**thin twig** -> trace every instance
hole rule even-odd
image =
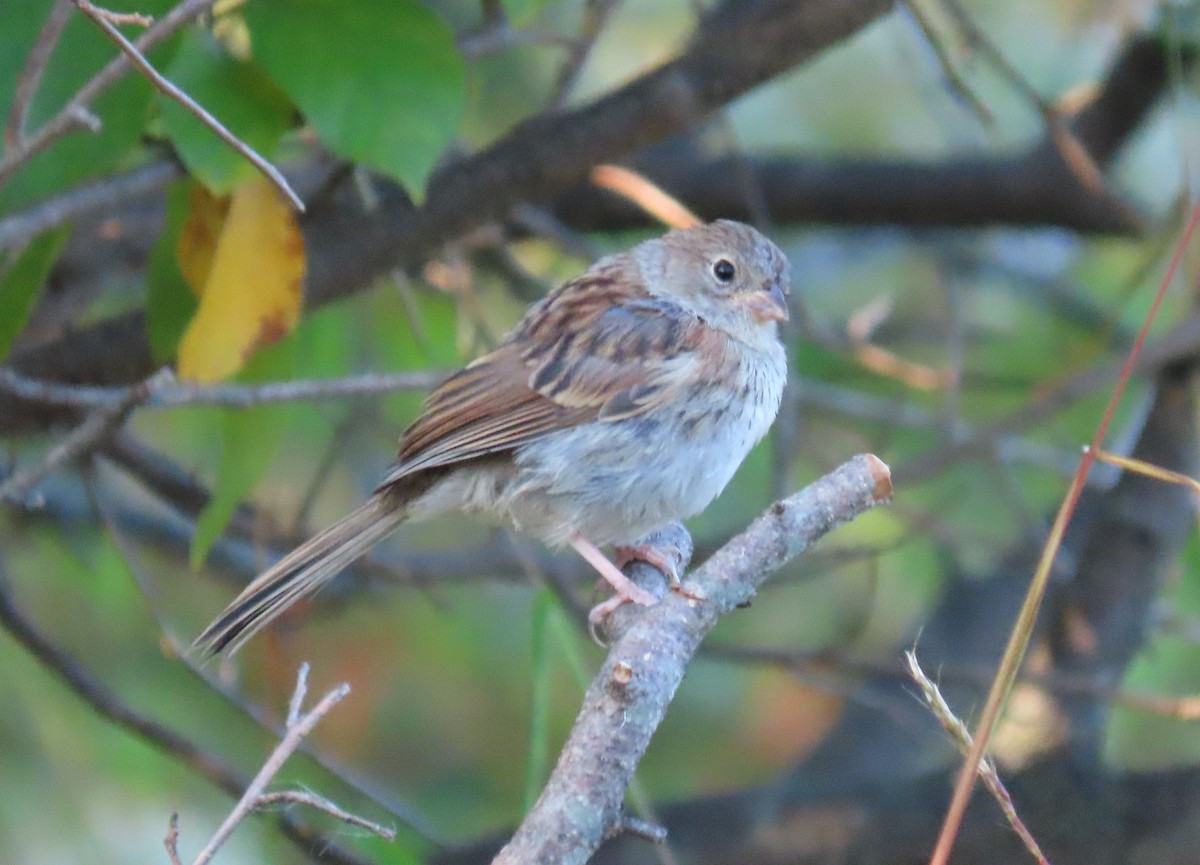
[[[460,37],[457,41],[457,47],[466,60],[475,60],[512,48],[530,46],[543,46],[573,48],[577,40],[550,31],[511,28],[505,21],[498,24]]]
[[[350,692],[350,687],[346,682],[327,692],[316,706],[306,714],[293,717],[291,709],[286,734],[248,786],[239,801],[194,860],[192,865],[206,865],[225,842],[239,823],[256,808],[266,786],[300,744],[303,739],[328,712]],[[306,687],[308,665],[304,664],[300,669],[291,705],[297,709]]]
[[[870,338],[875,329],[892,314],[892,301],[885,296],[880,296],[856,310],[849,318],[846,325],[846,340],[833,337],[833,345],[844,342],[846,350],[862,365],[873,372],[900,381],[913,388],[923,390],[939,390],[948,386],[954,380],[953,370],[941,369],[903,359],[894,353],[871,342]]]
[[[309,521],[312,509],[339,461],[345,455],[347,440],[356,428],[360,427],[363,421],[362,412],[350,410],[336,425],[301,496],[294,512],[284,524],[292,535],[302,535],[303,528]]]
[[[394,841],[396,834],[395,829],[378,824],[343,809],[334,803],[314,793],[306,791],[280,791],[259,795],[255,808],[261,810],[277,804],[297,804],[304,805],[323,812],[346,824],[367,830],[389,841]]]
[[[182,865],[178,852],[178,837],[179,833],[178,822],[178,812],[173,812],[169,820],[168,831],[164,839],[164,845],[167,852],[170,865]]]
[[[157,190],[184,175],[183,169],[173,160],[164,158],[115,175],[77,186],[53,197],[45,199],[22,211],[0,218],[0,251],[20,246],[39,234],[63,223],[97,210],[109,208],[141,194]]]
[[[240,774],[217,755],[203,751],[195,744],[155,720],[136,713],[80,665],[78,661],[50,640],[16,605],[0,561],[0,627],[19,644],[103,718],[120,728],[150,743],[158,750],[166,753],[224,791],[236,796],[241,791],[244,781]]]
[[[534,235],[552,242],[569,255],[589,261],[599,258],[602,253],[598,245],[581,232],[575,231],[560,220],[549,209],[536,206],[527,202],[522,202],[515,205],[509,213],[509,218],[520,227]]]
[[[97,409],[77,427],[49,450],[39,462],[11,475],[0,487],[0,503],[7,501],[21,503],[43,478],[58,468],[81,457],[123,424],[133,410],[150,398],[160,383],[170,377],[169,371],[163,370],[143,382],[125,389],[120,400]]]
[[[960,751],[965,755],[971,749],[971,737],[965,725],[953,712],[942,696],[937,686],[929,679],[921,668],[914,651],[910,650],[904,654],[910,676],[917,684],[928,707],[945,730],[951,735]],[[1028,850],[1041,865],[1049,865],[1049,861],[1031,833],[1017,813],[1010,795],[1004,786],[991,759],[986,757],[978,763],[979,776],[996,800],[1009,823]]]
[[[1123,470],[1136,473],[1168,483],[1180,484],[1190,487],[1194,493],[1200,495],[1200,481],[1183,473],[1163,468],[1143,460],[1123,456],[1099,449],[1095,454],[1097,460],[1119,468]]]
[[[627,834],[642,838],[656,844],[662,844],[666,842],[668,833],[665,827],[640,818],[624,815],[610,832],[609,837],[613,838],[623,834]]]
[[[1073,132],[1069,123],[1060,110],[1037,91],[999,48],[990,39],[959,0],[940,0],[970,45],[985,54],[997,70],[1036,107],[1046,125],[1048,134],[1068,166],[1088,192],[1098,192],[1104,188],[1103,173],[1086,147]]]
[[[99,72],[83,85],[59,112],[15,147],[7,150],[0,159],[0,187],[4,184],[15,171],[29,159],[65,135],[81,126],[98,130],[100,121],[87,109],[99,95],[129,71],[131,63],[127,55],[121,54],[114,58]],[[184,0],[151,27],[133,44],[139,52],[144,54],[211,7],[217,0]]]
[[[310,668],[309,662],[302,662],[298,671],[296,684],[288,706],[288,711],[284,727],[289,730],[299,723],[300,715],[307,692],[307,679]]]
[[[984,125],[991,127],[995,125],[995,116],[980,96],[973,90],[960,73],[957,66],[922,6],[920,0],[904,0],[902,5],[909,13],[925,41],[932,51],[944,77],[946,85],[950,92],[969,108]]]
[[[216,134],[227,144],[246,159],[274,184],[298,212],[302,213],[306,210],[303,202],[277,168],[255,150],[231,132],[215,117],[157,71],[136,47],[112,23],[108,13],[87,0],[73,0],[78,9],[95,22],[105,34],[130,60],[139,71],[162,93],[174,100]]]
[[[241,409],[269,403],[292,402],[370,396],[395,392],[427,390],[441,382],[447,373],[437,370],[395,373],[370,373],[330,379],[296,380],[250,385],[203,385],[169,379],[157,386],[144,400],[144,408],[161,409],[188,406],[208,406]],[[105,409],[120,405],[140,386],[106,387],[70,385],[28,378],[7,367],[0,367],[0,390],[29,401],[78,409]]]
[[[587,0],[578,38],[572,40],[570,52],[563,62],[548,106],[553,110],[561,108],[565,103],[579,77],[585,63],[590,53],[605,25],[620,4],[622,0]]]
[[[153,24],[153,17],[148,15],[135,12],[123,13],[100,7],[94,7],[96,13],[103,17],[103,19],[117,26],[126,25],[133,25],[147,28]]]
[[[71,0],[57,0],[52,7],[17,79],[13,100],[4,131],[4,143],[6,151],[18,147],[24,138],[29,109],[36,94],[49,60],[70,17]]]

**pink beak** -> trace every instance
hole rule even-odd
[[[747,308],[755,318],[761,321],[785,321],[789,319],[789,313],[786,299],[781,287],[777,281],[772,281],[768,286],[759,291],[750,294],[744,301]]]

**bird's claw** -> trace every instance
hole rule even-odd
[[[655,567],[667,577],[671,591],[689,600],[699,601],[708,600],[703,592],[696,587],[683,585],[673,556],[662,552],[656,547],[646,544],[641,544],[615,548],[616,566],[621,568],[633,561],[643,561]]]
[[[599,636],[596,629],[604,619],[625,603],[636,603],[643,606],[651,606],[657,603],[657,597],[628,580],[625,586],[617,587],[614,594],[609,598],[591,608],[588,615],[588,628],[593,641],[605,649],[607,645]]]
[[[633,561],[643,561],[653,566],[666,576],[673,591],[680,583],[680,576],[678,572],[674,557],[664,553],[657,548],[646,544],[615,547],[615,551],[616,565],[620,570]]]

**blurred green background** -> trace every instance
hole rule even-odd
[[[751,456],[721,499],[689,525],[702,549],[722,543],[783,491],[795,489],[857,452],[872,451],[894,467],[1002,417],[1054,382],[1109,357],[1111,332],[1138,327],[1162,272],[1173,201],[1194,182],[1198,117],[1193,82],[1180,81],[1110,171],[1111,183],[1162,227],[1143,240],[1082,236],[1061,230],[775,227],[771,232],[792,260],[794,287],[813,321],[836,330],[874,302],[890,304],[877,341],[908,361],[965,370],[960,386],[926,392],[866,370],[832,348],[794,337],[791,372],[814,396],[801,415],[794,452],[779,460],[768,441]],[[247,647],[233,663],[206,668],[266,716],[279,720],[301,661],[312,663],[312,695],[347,680],[354,691],[313,734],[311,747],[410,814],[436,838],[463,841],[516,823],[574,720],[582,686],[602,655],[546,587],[516,566],[512,551],[493,569],[487,550],[513,550],[506,536],[459,518],[406,528],[377,555],[399,582],[332,598]],[[826,540],[821,549],[855,554],[794,562],[746,609],[722,622],[711,641],[891,659],[910,642],[953,569],[982,576],[1053,511],[1107,396],[1102,392],[1014,438],[1006,460],[952,467],[899,490],[894,507],[873,512]],[[43,512],[0,511],[0,546],[12,593],[29,616],[126,703],[251,771],[274,739],[178,660],[170,643],[186,644],[237,590],[226,568],[190,568],[184,550],[126,522],[122,545],[91,516],[90,494],[114,512],[156,511],[146,494],[102,464],[86,489],[75,475],[56,476],[41,491],[51,506]],[[161,843],[171,811],[180,813],[181,848],[191,852],[228,811],[231,801],[181,766],[100,719],[8,636],[0,636],[0,846],[7,861],[28,863],[165,861]],[[986,126],[953,94],[912,16],[899,8],[843,45],[735,102],[700,137],[711,152],[941,159],[952,153],[1008,151],[1041,137],[1043,122],[1028,100],[977,56],[959,51],[962,74],[996,119]],[[766,782],[808,752],[838,715],[847,687],[702,657],[693,666],[639,771],[640,788],[651,802],[686,798]],[[305,315],[291,342],[294,378],[449,367],[465,362],[503,334],[526,307],[494,272],[473,270],[465,293],[419,278],[395,281]],[[264,536],[286,529],[315,488],[308,528],[336,519],[370,491],[419,405],[420,393],[254,410],[244,414],[265,472],[251,487]],[[1163,17],[1158,4],[972,0],[969,11],[1030,84],[1049,99],[1097,79],[1127,32]],[[459,147],[478,150],[545,105],[563,57],[561,45],[519,46],[467,62]],[[698,16],[692,2],[627,0],[603,30],[568,104],[602,95],[679,51]],[[208,484],[214,482],[232,411],[193,408],[138,413],[130,428]],[[1108,754],[1117,766],[1179,765],[1200,756],[1194,727],[1121,710],[1110,725]],[[1193,640],[1157,635],[1132,674],[1138,687],[1181,690],[1200,686],[1200,658]],[[249,820],[220,856],[224,862],[303,861],[267,821]],[[543,239],[513,242],[514,259],[535,279],[550,287],[589,264]],[[562,35],[578,31],[584,5],[576,0],[527,1],[508,5],[514,25]],[[382,863],[416,861],[436,845],[407,825],[392,846],[330,823],[332,837]],[[295,758],[277,782],[304,784],[375,820],[392,819],[303,756]],[[145,303],[145,275],[110,280],[74,322],[95,320]],[[413,582],[403,576],[413,553],[483,548],[472,570]],[[67,33],[92,49],[72,55],[73,80],[46,84],[57,105],[111,49],[80,20]],[[1200,613],[1195,577],[1200,549],[1192,539],[1163,603],[1181,617]],[[162,136],[162,101],[131,78],[110,96]],[[104,167],[129,167],[154,152],[139,127],[121,142],[78,139],[107,153]],[[75,175],[36,183],[19,175],[0,206],[9,212],[76,181]],[[1063,316],[1032,283],[1050,286],[1100,314],[1107,332]],[[1193,307],[1194,255],[1160,317],[1160,331]],[[455,33],[479,25],[478,3],[429,3]],[[31,31],[0,27],[0,53],[19,69]],[[48,4],[0,0],[0,19],[41,21]],[[1135,383],[1118,416],[1117,431],[1132,428],[1145,401],[1145,384]],[[599,252],[622,249],[651,231],[589,236]],[[48,442],[30,438],[9,445],[18,461],[34,457]],[[848,396],[859,411],[841,411],[821,394]],[[522,555],[538,556],[536,543],[517,540]],[[293,131],[282,147],[302,147]]]

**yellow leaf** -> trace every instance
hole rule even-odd
[[[302,301],[301,286],[305,265],[303,238],[291,209],[266,179],[256,178],[235,189],[228,203],[228,212],[217,233],[209,267],[204,267],[204,242],[198,228],[194,248],[193,275],[204,273],[199,306],[180,343],[178,370],[181,378],[202,382],[214,382],[236,373],[256,348],[276,341],[295,327]]]
[[[188,215],[181,229],[176,251],[179,268],[189,286],[198,297],[202,296],[221,231],[228,213],[231,200],[229,196],[216,197],[198,183],[193,183],[189,190]]]

